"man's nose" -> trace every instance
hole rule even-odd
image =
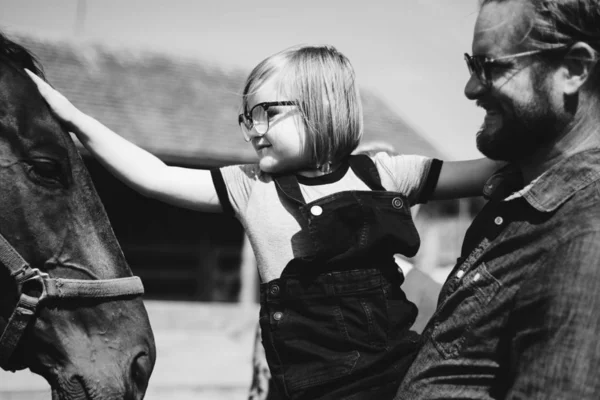
[[[467,98],[471,100],[475,100],[482,96],[488,89],[475,74],[471,74],[465,86],[464,93]]]

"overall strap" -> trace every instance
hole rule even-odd
[[[349,163],[352,169],[357,176],[368,186],[373,190],[386,190],[381,184],[380,177],[376,166],[374,162],[368,155],[364,154],[358,154],[360,155],[349,156]]]
[[[300,205],[306,205],[306,202],[302,193],[297,179],[295,175],[273,175],[273,179],[276,185],[277,191],[282,194],[290,200]]]

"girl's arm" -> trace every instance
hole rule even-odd
[[[212,179],[210,171],[206,170],[180,168],[168,166],[155,156],[121,137],[96,120],[82,112],[72,105],[69,100],[36,75],[26,70],[37,86],[41,94],[57,117],[74,133],[85,147],[115,176],[133,189],[145,196],[157,199],[178,206],[189,208],[216,211],[220,210],[220,205]]]
[[[432,200],[438,200],[477,196],[482,195],[483,188],[485,183],[491,175],[499,169],[506,165],[506,162],[500,161],[494,161],[487,158],[464,161],[444,162],[442,167],[437,185],[432,195]]]

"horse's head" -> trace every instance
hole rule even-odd
[[[23,48],[0,35],[0,332],[0,365],[5,369],[27,368],[43,376],[51,385],[54,399],[142,399],[155,362],[155,345],[147,314],[141,299],[141,283],[133,277],[114,235],[105,212],[71,137],[52,115],[30,78],[23,72],[23,66],[41,75],[32,56]]]

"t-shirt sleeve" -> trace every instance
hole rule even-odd
[[[233,165],[224,167],[211,169],[211,173],[216,191],[221,205],[224,212],[239,217],[245,213],[252,189],[259,178],[260,172],[258,165]]]
[[[412,205],[420,203],[426,203],[430,198],[437,184],[442,165],[442,161],[437,159],[416,155],[391,155],[385,152],[381,152],[374,155],[373,159],[378,169],[383,187],[387,190],[395,191],[404,194]]]

